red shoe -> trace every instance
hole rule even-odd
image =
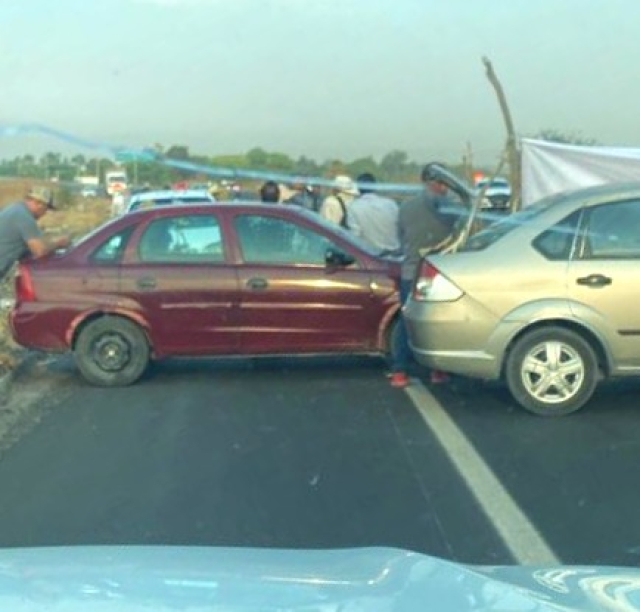
[[[390,379],[390,383],[392,387],[399,388],[404,388],[410,384],[410,380],[406,373],[402,372],[396,372],[391,375]]]
[[[440,384],[445,383],[449,381],[449,377],[447,373],[437,370],[433,370],[430,375],[430,382],[433,384]]]

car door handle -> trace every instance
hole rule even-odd
[[[263,278],[253,278],[248,280],[246,284],[249,289],[256,290],[265,290],[268,286],[268,281]]]
[[[577,284],[595,288],[600,287],[606,286],[612,284],[612,279],[608,277],[601,274],[593,274],[585,277],[581,277],[576,280]]]
[[[155,277],[141,277],[136,282],[137,287],[142,290],[147,290],[156,288],[157,284]]]

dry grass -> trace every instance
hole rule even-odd
[[[63,210],[48,213],[39,223],[47,235],[57,236],[64,235],[70,235],[77,238],[101,224],[108,219],[110,209],[108,200],[96,199],[83,199],[79,198],[71,201],[68,207]],[[20,349],[12,340],[8,327],[6,312],[1,312],[0,317],[0,373],[15,366],[19,357]],[[33,183],[25,181],[0,181],[0,207],[20,200]],[[13,297],[13,274],[9,274],[0,285],[0,300]]]

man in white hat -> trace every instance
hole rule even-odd
[[[37,224],[37,220],[41,218],[50,210],[55,210],[52,194],[48,189],[41,187],[33,187],[26,194],[24,201],[9,205],[0,211],[0,281],[4,278],[15,263],[29,254],[35,258],[41,258],[58,249],[68,246],[71,242],[67,236],[53,240],[46,238]]]
[[[320,213],[322,217],[342,227],[347,228],[347,207],[359,193],[353,181],[349,176],[343,175],[339,175],[334,178],[335,185],[332,189],[331,193],[323,202],[320,209]]]

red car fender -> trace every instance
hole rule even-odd
[[[380,322],[378,330],[377,343],[377,349],[383,352],[386,350],[387,332],[392,322],[400,312],[401,307],[399,303],[391,305]]]
[[[118,316],[129,319],[139,325],[143,330],[146,336],[150,346],[153,351],[153,344],[150,332],[150,326],[145,318],[139,313],[124,309],[115,307],[113,308],[103,308],[91,310],[78,315],[73,319],[66,333],[65,338],[68,347],[71,348],[77,331],[87,320],[103,316],[112,315]]]

